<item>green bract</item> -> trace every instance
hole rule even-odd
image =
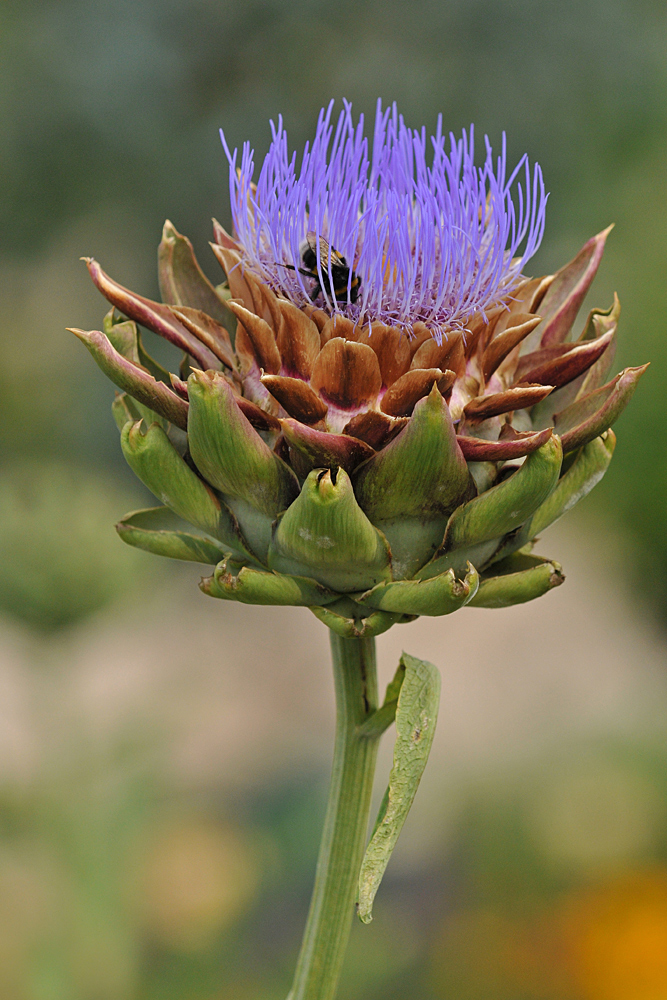
[[[620,305],[591,312],[579,336],[572,333],[576,314],[598,267],[607,233],[598,234],[557,275],[523,280],[500,307],[437,340],[423,322],[407,330],[296,305],[264,283],[250,266],[242,248],[216,224],[214,251],[227,276],[217,288],[203,275],[188,241],[167,222],[159,252],[160,304],[120,287],[93,261],[87,261],[92,278],[113,306],[101,331],[75,331],[103,370],[122,391],[113,406],[127,463],[164,506],[127,515],[117,528],[124,541],[148,552],[206,563],[214,568],[200,586],[210,596],[247,603],[306,606],[334,632],[345,638],[371,636],[420,615],[439,616],[470,606],[496,608],[531,600],[563,582],[560,565],[529,554],[535,537],[590,491],[608,468],[616,439],[609,427],[626,405],[644,368],[630,368],[605,383],[613,354]],[[161,335],[183,352],[178,374],[170,375],[144,351],[137,323]]]

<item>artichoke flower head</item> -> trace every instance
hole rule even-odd
[[[608,229],[589,240],[575,258],[553,275],[528,279],[523,272],[543,236],[546,200],[541,171],[524,157],[509,172],[505,146],[495,160],[487,139],[483,166],[474,165],[473,131],[458,138],[408,129],[395,108],[377,110],[372,144],[347,104],[334,123],[331,105],[320,113],[315,137],[297,166],[280,119],[255,184],[251,149],[227,151],[234,235],[214,223],[213,251],[225,275],[216,287],[202,273],[189,240],[166,222],[158,255],[162,303],[151,301],[115,283],[92,258],[86,261],[94,282],[111,304],[102,331],[74,331],[121,392],[112,405],[127,462],[162,505],[131,513],[117,526],[123,541],[156,554],[206,563],[215,569],[200,585],[211,596],[249,604],[305,605],[341,636],[374,635],[418,615],[445,615],[465,606],[502,607],[539,597],[564,580],[559,564],[532,554],[534,538],[590,491],[607,470],[616,441],[610,426],[626,406],[645,367],[626,369],[610,380],[620,303],[591,311],[581,329],[574,328],[577,313],[599,266]],[[169,373],[145,353],[138,325],[161,335],[184,352],[179,374]]]

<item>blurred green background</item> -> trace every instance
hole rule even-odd
[[[268,120],[283,114],[293,146],[303,147],[323,103],[344,97],[370,115],[378,98],[397,101],[409,124],[433,127],[438,113],[455,133],[472,122],[496,144],[506,130],[511,160],[525,151],[542,165],[550,194],[546,237],[532,271],[544,274],[568,260],[590,235],[616,222],[590,303],[607,307],[616,289],[623,305],[618,367],[653,362],[618,430],[618,451],[605,481],[567,523],[550,533],[541,550],[564,563],[568,583],[536,605],[500,613],[475,611],[393,630],[379,642],[384,674],[390,676],[402,646],[443,666],[443,705],[435,757],[392,864],[370,929],[355,926],[342,997],[466,1000],[662,1000],[667,997],[667,525],[667,446],[659,433],[667,382],[667,6],[658,0],[452,0],[448,3],[190,0],[4,0],[0,14],[0,671],[0,998],[17,1000],[283,1000],[306,911],[323,808],[333,720],[325,634],[308,612],[219,607],[196,592],[197,568],[165,565],[120,545],[112,523],[146,498],[123,464],[109,406],[114,391],[64,326],[99,327],[105,308],[78,257],[93,254],[115,278],[155,298],[155,252],[165,217],[192,238],[205,270],[217,277],[207,245],[212,214],[229,224],[226,165],[217,134],[221,125],[233,145],[250,139],[260,158],[269,141]]]

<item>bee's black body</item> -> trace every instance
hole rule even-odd
[[[356,302],[361,286],[361,281],[357,274],[351,270],[345,258],[322,237],[319,238],[319,248],[320,264],[319,271],[317,256],[318,240],[315,233],[309,232],[301,248],[301,256],[304,267],[298,270],[302,275],[314,279],[316,283],[308,296],[314,303],[322,291],[330,298],[340,302],[348,300],[348,280],[350,285],[349,290],[349,299],[351,303]],[[331,266],[331,279],[329,273],[329,262]],[[282,265],[291,269],[295,269],[288,265]]]

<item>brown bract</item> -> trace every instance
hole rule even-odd
[[[411,415],[415,405],[421,398],[429,394],[435,383],[442,395],[446,396],[456,380],[456,375],[453,371],[436,368],[415,368],[402,375],[387,391],[384,395],[381,404],[381,408],[383,412],[395,417]]]
[[[216,288],[202,274],[189,242],[168,224],[169,251],[161,255],[161,286],[165,303],[153,302],[118,285],[92,260],[86,261],[94,281],[119,312],[165,337],[184,351],[186,364],[168,386],[152,378],[147,369],[98,332],[86,341],[119,386],[183,427],[188,406],[185,378],[189,366],[223,371],[243,414],[303,479],[311,468],[340,466],[350,473],[408,430],[416,405],[436,389],[448,405],[461,451],[468,461],[500,463],[528,455],[548,440],[553,428],[563,436],[564,449],[577,448],[605,430],[622,409],[643,369],[633,369],[605,384],[614,351],[619,308],[617,299],[607,311],[594,310],[578,333],[573,323],[597,270],[609,230],[592,237],[576,257],[554,275],[525,279],[494,309],[472,316],[464,330],[451,330],[438,341],[425,323],[417,322],[409,329],[328,313],[310,304],[301,309],[246,266],[243,249],[215,222],[213,251],[225,274]],[[211,302],[213,316],[201,307]]]
[[[311,381],[313,387],[325,401],[342,410],[357,410],[369,406],[378,397],[382,384],[382,379],[378,359],[372,347],[337,337],[326,343],[318,355],[313,366]]]

